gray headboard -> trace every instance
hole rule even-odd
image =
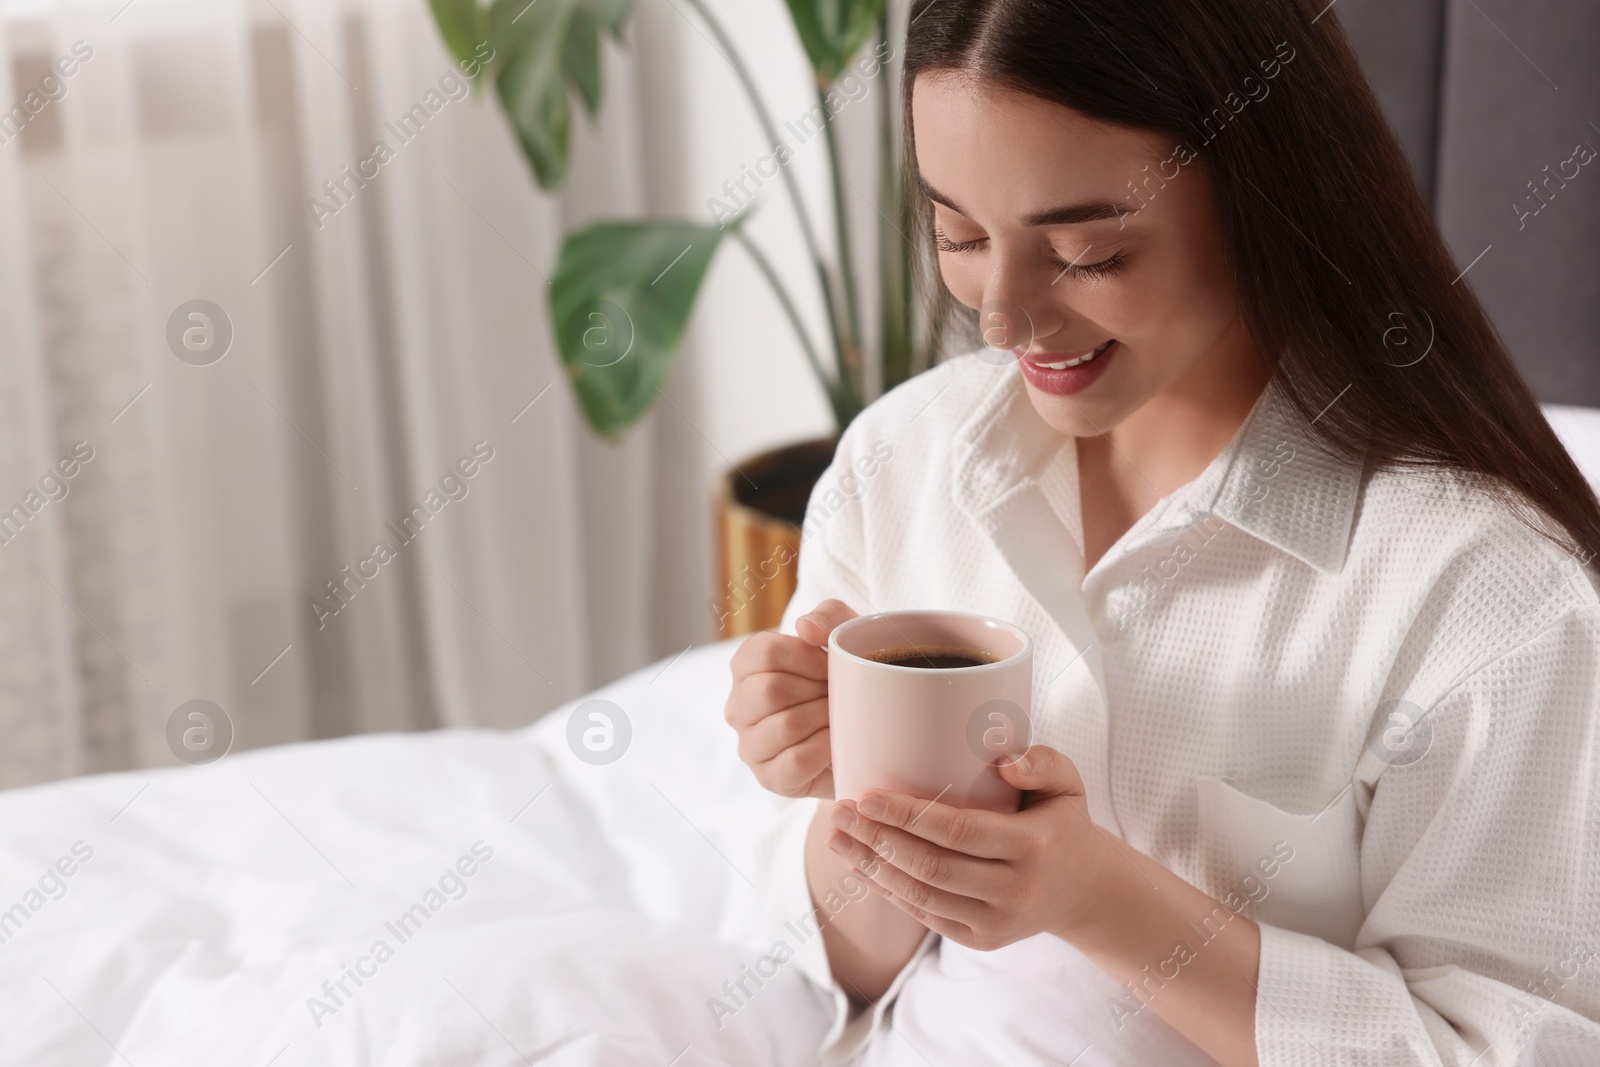
[[[1338,0],[1325,16],[1341,18],[1406,150],[1422,188],[1461,267],[1483,254],[1466,276],[1539,396],[1545,402],[1600,407],[1600,157],[1585,165],[1573,160],[1578,144],[1600,151],[1600,61],[1600,4],[1592,0],[1553,0],[1538,5],[1509,0]],[[1538,185],[1543,199],[1536,199],[1529,183]]]

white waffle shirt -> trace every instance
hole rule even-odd
[[[1262,927],[1255,1034],[1261,1067],[1600,1065],[1600,585],[1592,570],[1541,537],[1465,477],[1437,471],[1371,470],[1328,453],[1277,388],[1268,386],[1229,445],[1192,481],[1161,499],[1084,575],[1075,442],[1036,415],[1015,363],[1000,367],[970,353],[930,369],[882,397],[853,421],[809,500],[795,595],[779,628],[831,597],[861,613],[927,607],[980,613],[1020,624],[1035,640],[1033,739],[1067,753],[1083,775],[1091,818]],[[968,1062],[1191,1065],[1214,1062],[1065,942],[1047,933],[986,953],[930,934],[873,1009],[853,1017],[818,936],[799,943],[795,964],[833,998],[837,1016],[819,1052],[824,1063],[895,1065]],[[761,843],[759,881],[773,918],[792,922],[813,910],[804,872],[804,834],[819,801],[789,800]]]

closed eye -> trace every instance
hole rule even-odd
[[[959,243],[950,241],[940,229],[935,229],[935,246],[941,251],[955,253],[963,253],[972,251],[987,240],[987,238],[977,238]]]
[[[1064,274],[1070,274],[1079,278],[1099,278],[1115,273],[1125,264],[1124,252],[1119,251],[1103,259],[1092,263],[1064,260],[1060,256],[1052,254],[1049,260]],[[987,242],[988,238],[976,238],[961,242],[950,241],[941,229],[935,228],[935,244],[939,251],[957,254],[972,252]]]
[[[1084,278],[1100,278],[1114,273],[1121,269],[1125,261],[1124,253],[1120,250],[1100,261],[1087,264],[1075,261],[1070,262],[1062,259],[1058,256],[1052,256],[1052,262],[1065,274],[1071,274],[1075,277]]]

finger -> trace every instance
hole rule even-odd
[[[747,676],[736,683],[725,710],[725,721],[737,728],[750,726],[778,712],[821,700],[825,716],[827,687],[825,682],[817,681],[798,675],[780,672],[764,671]]]
[[[1027,852],[1029,829],[1016,821],[1015,816],[977,809],[960,808],[888,791],[872,790],[862,796],[859,807],[862,815],[877,823],[902,829],[924,840],[963,855],[996,859],[1018,859]]]
[[[977,921],[990,907],[987,903],[922,882],[906,873],[861,842],[842,831],[835,829],[827,842],[831,850],[845,858],[859,872],[902,900],[927,912],[967,924]]]
[[[831,766],[816,777],[808,786],[804,795],[810,797],[817,797],[828,800],[834,799],[834,792],[833,775]]]
[[[1000,774],[1005,781],[1019,789],[1069,797],[1086,795],[1081,775],[1072,760],[1058,751],[1046,745],[1033,745],[1013,760],[1003,760],[999,765]]]
[[[752,674],[768,671],[786,673],[824,682],[827,678],[827,655],[825,649],[803,639],[769,630],[754,633],[739,645],[730,659],[730,671],[736,681]]]
[[[791,784],[801,791],[831,766],[829,731],[824,729],[802,743],[785,749],[767,761],[759,761],[754,765],[762,779]]]
[[[786,749],[806,741],[829,726],[827,700],[816,700],[768,715],[741,731],[739,750],[740,757],[748,762],[766,762]]]
[[[857,612],[842,601],[835,599],[827,599],[818,604],[809,612],[795,620],[796,632],[799,638],[815,646],[825,648],[830,632],[841,623],[857,616]]]
[[[962,944],[969,944],[975,939],[971,927],[956,920],[931,913],[903,899],[869,876],[862,877],[872,891],[883,897],[926,927],[943,936]]]
[[[979,899],[992,899],[1009,872],[1009,866],[1001,860],[978,858],[935,845],[909,832],[857,816],[854,802],[846,800],[836,805],[831,817],[835,825],[911,877],[932,886]]]

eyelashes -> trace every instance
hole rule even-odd
[[[984,239],[976,239],[958,243],[952,242],[946,237],[942,230],[936,228],[934,232],[936,247],[941,251],[955,253],[963,253],[974,250]]]
[[[1051,261],[1065,273],[1072,273],[1075,277],[1098,278],[1114,274],[1122,268],[1125,262],[1124,253],[1120,250],[1105,259],[1095,263],[1085,264],[1079,263],[1075,264],[1064,260],[1057,256],[1051,255]]]
[[[1086,264],[1069,262],[1052,253],[1049,260],[1063,272],[1081,278],[1099,278],[1114,274],[1125,265],[1125,255],[1121,250],[1100,261]],[[934,228],[935,244],[939,251],[957,254],[967,253],[975,250],[988,239],[982,238],[961,242],[951,242],[940,229]]]

